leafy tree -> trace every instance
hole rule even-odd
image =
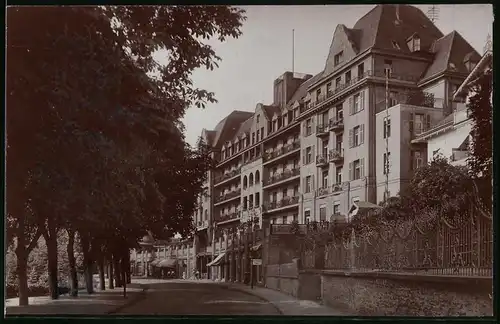
[[[195,88],[189,76],[198,67],[214,68],[220,59],[203,40],[216,37],[220,40],[241,35],[240,27],[244,18],[242,10],[225,6],[178,6],[158,7],[136,6],[104,7],[10,7],[7,16],[7,94],[8,111],[7,130],[8,239],[16,244],[17,261],[21,304],[27,304],[26,258],[41,234],[46,240],[52,297],[57,298],[58,232],[65,227],[71,234],[78,233],[87,270],[87,286],[91,291],[90,267],[103,250],[114,250],[118,242],[130,247],[148,229],[165,234],[188,231],[188,221],[194,207],[194,194],[198,193],[210,160],[205,151],[188,147],[184,141],[179,120],[189,106],[203,107],[206,103],[215,101],[213,93]],[[164,51],[168,64],[162,65],[153,60],[159,49]],[[68,253],[73,253],[70,247],[72,240],[68,240]]]
[[[485,73],[478,78],[477,82],[471,89],[471,95],[467,107],[469,115],[473,122],[471,134],[472,138],[471,148],[472,154],[468,157],[467,162],[472,177],[476,179],[476,183],[480,189],[482,202],[484,206],[489,206],[485,209],[491,212],[492,200],[492,100],[492,69],[491,62]]]

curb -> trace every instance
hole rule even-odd
[[[237,286],[234,286],[230,284],[223,285],[226,289],[238,291],[246,294],[249,295],[259,298],[259,299],[268,303],[271,305],[278,311],[279,315],[285,315],[283,311],[276,305],[272,302],[264,297],[252,292],[245,289],[243,289]]]
[[[142,289],[142,291],[138,293],[138,296],[128,301],[124,304],[118,307],[107,312],[106,313],[107,315],[111,315],[115,314],[128,307],[129,307],[142,300],[144,300],[147,294],[147,289],[148,291],[149,287],[143,284],[139,284],[139,285]]]

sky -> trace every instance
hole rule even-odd
[[[195,146],[203,128],[212,130],[219,121],[235,110],[254,111],[257,103],[271,104],[272,100],[274,80],[286,71],[292,71],[292,29],[295,35],[295,72],[315,74],[323,70],[335,28],[340,23],[352,28],[358,19],[372,9],[375,5],[319,5],[315,6],[246,6],[247,18],[242,27],[243,35],[236,39],[230,39],[223,43],[216,41],[209,41],[218,56],[222,58],[218,68],[213,71],[198,69],[191,76],[195,86],[215,93],[217,103],[207,105],[205,109],[193,107],[188,109],[183,120],[186,129],[185,133],[187,142]],[[493,9],[491,4],[470,4],[468,5],[439,5],[439,18],[435,24],[445,35],[456,29],[481,55],[488,34],[492,35]],[[430,5],[416,5],[426,14]]]

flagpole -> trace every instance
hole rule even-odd
[[[294,48],[295,50],[294,45],[294,29],[292,29],[292,73],[294,73]]]

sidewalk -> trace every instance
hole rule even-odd
[[[127,305],[137,302],[141,297],[145,296],[143,287],[139,284],[132,283],[127,285],[127,297],[123,298],[123,288],[108,289],[104,291],[96,290],[91,296],[84,290],[79,291],[78,297],[72,297],[68,295],[61,296],[56,300],[51,300],[49,296],[33,297],[29,297],[29,306],[19,306],[19,298],[14,298],[6,299],[5,304],[5,315],[77,315],[102,315],[111,314],[116,312]]]
[[[294,297],[278,291],[267,288],[255,286],[253,289],[249,286],[239,283],[230,283],[208,280],[210,279],[202,279],[200,280],[178,280],[183,282],[198,283],[210,283],[224,286],[230,289],[237,290],[249,294],[251,294],[274,305],[279,310],[282,315],[291,316],[346,316],[353,315],[330,308],[314,301],[304,300],[300,300]]]

